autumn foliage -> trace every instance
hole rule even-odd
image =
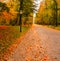
[[[40,5],[39,11],[38,11],[36,19],[36,23],[46,25],[51,25],[56,26],[60,25],[60,6],[59,2],[60,2],[59,0],[44,0],[46,1],[42,0],[41,4]]]
[[[16,38],[19,37],[20,33],[19,35],[19,30],[18,30],[14,27],[4,26],[0,26],[0,59],[3,59],[4,58],[3,55],[7,50],[15,41]]]

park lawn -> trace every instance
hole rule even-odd
[[[26,26],[22,27],[22,32],[20,32],[20,27],[18,26],[0,26],[0,59],[4,58],[3,57],[3,53],[5,53],[10,46],[15,43],[17,38],[18,38],[26,32],[26,31],[30,28]]]
[[[58,26],[54,26],[50,25],[46,27],[52,28],[58,30],[60,30],[60,25]]]

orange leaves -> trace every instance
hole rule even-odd
[[[42,60],[43,61],[50,61],[49,58],[49,56],[47,55],[45,55]]]
[[[9,53],[10,54],[11,50],[12,50],[18,46],[16,44],[13,44],[15,42],[15,40],[18,36],[19,33],[17,31],[15,27],[9,27],[9,26],[0,26],[0,61],[1,61],[1,59],[5,58],[4,59],[7,59]],[[10,47],[11,45],[12,47]],[[17,34],[18,33],[18,34]],[[17,35],[17,36],[16,35]],[[10,47],[10,48],[9,48]]]
[[[26,49],[28,53],[31,51],[32,47],[28,46],[30,47],[26,47],[28,48]]]
[[[42,13],[44,9],[43,2],[42,2],[40,6],[40,13]]]
[[[5,29],[9,27],[6,26],[0,26],[1,29]]]
[[[31,61],[31,59],[28,55],[26,58],[25,56],[25,60],[27,61]]]
[[[11,19],[11,15],[5,11],[3,13],[4,19],[10,20]]]

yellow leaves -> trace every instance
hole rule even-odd
[[[10,9],[10,13],[14,16],[18,13],[15,11],[13,10],[15,9]]]
[[[3,15],[2,15],[4,19],[9,21],[14,18],[15,18],[17,13],[13,11],[15,10],[11,9],[11,12],[9,13],[5,11],[3,13]]]
[[[16,10],[17,6],[16,8],[17,4],[16,1],[10,0],[7,2],[5,2],[10,10],[8,14],[6,11],[3,12],[5,19],[11,20],[10,19],[16,18],[17,13]]]
[[[39,14],[43,13],[44,9],[44,5],[43,0],[40,5],[39,12],[38,11]]]

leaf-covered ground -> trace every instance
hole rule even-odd
[[[29,27],[22,27],[23,31],[23,32],[20,33],[19,28],[21,27],[17,26],[0,26],[0,60],[4,58],[3,54],[4,56],[4,54],[10,46],[16,42],[16,40],[14,39],[16,39],[25,32],[28,28]]]
[[[36,25],[32,26],[32,27],[26,34],[22,39],[18,46],[17,46],[16,50],[14,50],[13,54],[9,57],[8,61],[60,61],[60,31],[55,30],[50,28],[38,25]]]

